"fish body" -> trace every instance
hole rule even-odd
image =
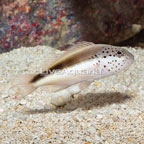
[[[104,44],[96,44],[89,42],[81,42],[75,45],[69,50],[60,58],[55,61],[50,65],[47,68],[44,72],[39,74],[33,75],[24,76],[23,80],[25,81],[21,82],[20,83],[20,95],[23,96],[27,95],[33,91],[37,88],[41,86],[47,85],[48,87],[49,92],[52,92],[60,90],[68,87],[78,83],[92,82],[92,81],[115,74],[124,70],[130,66],[133,62],[134,60],[134,56],[126,50],[122,48]]]

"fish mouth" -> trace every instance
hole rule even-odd
[[[128,51],[126,49],[125,51],[125,55],[128,60],[130,65],[134,62],[134,55]]]
[[[134,61],[134,55],[130,53],[129,54],[130,63],[131,65]]]

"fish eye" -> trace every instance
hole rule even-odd
[[[119,50],[117,53],[118,54],[122,54]]]

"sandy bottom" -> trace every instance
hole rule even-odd
[[[3,144],[46,144],[50,143],[55,144],[124,144],[144,144],[144,49],[138,48],[125,48],[135,55],[135,63],[125,72],[103,79],[94,82],[90,87],[72,96],[70,101],[64,107],[53,108],[49,107],[49,100],[52,95],[48,92],[46,88],[39,88],[30,95],[19,101],[17,100],[17,96],[14,89],[9,87],[13,86],[11,79],[13,75],[24,73],[38,72],[45,59],[48,58],[49,63],[53,58],[62,53],[60,51],[44,46],[36,46],[38,47],[23,48],[17,49],[7,53],[0,54],[0,143]]]

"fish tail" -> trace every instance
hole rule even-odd
[[[31,74],[26,74],[28,75],[19,75],[15,76],[18,78],[14,79],[14,81],[15,85],[12,87],[16,87],[16,95],[18,98],[19,99],[20,99],[26,96],[31,93],[36,89],[38,88],[34,85],[35,84],[30,81],[34,78],[35,75]]]

